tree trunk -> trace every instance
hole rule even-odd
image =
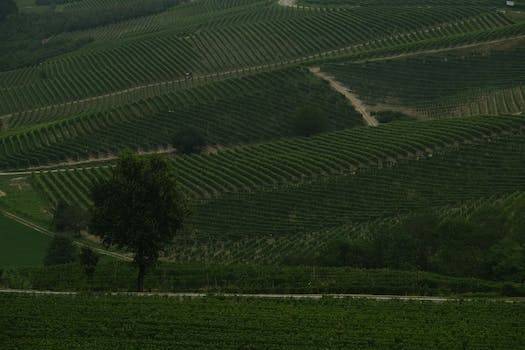
[[[137,291],[139,292],[143,292],[144,290],[144,279],[146,271],[146,265],[144,264],[139,264],[139,270],[137,282]]]

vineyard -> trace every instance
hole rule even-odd
[[[170,147],[177,130],[190,127],[200,130],[210,145],[227,145],[264,140],[293,135],[291,122],[294,112],[307,101],[330,117],[330,129],[335,130],[361,125],[360,117],[344,99],[326,87],[326,83],[309,75],[304,70],[293,69],[216,82],[191,89],[181,88],[173,93],[165,94],[96,113],[83,112],[74,118],[56,119],[52,110],[47,114],[27,114],[13,118],[8,122],[14,126],[28,126],[21,132],[14,132],[0,139],[0,166],[4,168],[20,168],[43,165],[50,163],[114,154],[126,148],[148,150]],[[42,125],[30,126],[43,121],[49,121]]]
[[[525,245],[522,216],[525,202],[525,4],[493,0],[87,0],[0,0],[0,330],[0,349],[520,349],[524,347]],[[124,240],[98,217],[102,210],[93,186],[124,172],[134,174],[117,185],[96,192],[102,197],[122,187],[129,193],[107,207],[134,211],[109,215],[134,241]],[[267,299],[278,293],[319,294],[374,294],[433,298],[405,301],[354,298]],[[145,289],[155,293],[204,293],[195,298],[128,295],[145,275]],[[241,297],[215,293],[262,293],[266,299]],[[141,155],[122,166],[119,156],[127,151]],[[132,172],[135,160],[145,166]],[[159,239],[145,250],[144,241]],[[4,289],[34,290],[25,294]],[[167,191],[156,182],[173,185]],[[158,171],[172,168],[174,176]],[[163,161],[147,162],[158,154]],[[169,226],[177,216],[177,229]]]
[[[457,207],[471,201],[502,197],[525,190],[524,175],[522,168],[524,140],[522,133],[523,121],[518,117],[478,117],[474,118],[447,119],[425,122],[400,122],[375,128],[357,128],[325,134],[308,139],[299,138],[221,150],[214,154],[173,157],[180,184],[191,199],[194,207],[187,231],[174,246],[171,258],[181,261],[199,261],[206,259],[223,262],[263,261],[268,263],[281,260],[288,254],[320,247],[331,239],[359,234],[368,221],[386,219],[424,208]],[[102,166],[75,167],[34,172],[31,183],[51,204],[61,201],[88,207],[90,186],[111,173],[109,164]]]
[[[402,109],[421,118],[434,118],[450,116],[491,115],[519,114],[525,107],[525,87],[522,83],[525,79],[525,68],[522,64],[525,60],[525,53],[522,40],[511,47],[505,46],[499,50],[496,48],[492,51],[481,50],[461,51],[443,54],[423,55],[401,59],[359,63],[352,62],[328,64],[322,68],[356,91],[360,97],[373,108],[384,109]]]
[[[0,295],[0,302],[3,306],[0,322],[5,350],[27,347],[43,349],[108,349],[124,349],[137,348],[160,349],[168,347],[175,349],[208,349],[212,348],[231,349],[284,349],[357,348],[366,347],[374,349],[393,347],[408,349],[430,348],[435,349],[518,349],[522,345],[524,332],[521,324],[524,308],[523,303],[507,303],[479,301],[434,303],[393,301],[346,300],[325,299],[319,301],[200,298],[193,299],[109,296],[64,296]]]
[[[513,22],[502,14],[487,13],[486,9],[473,7],[453,8],[443,7],[429,8],[413,7],[391,8],[386,15],[379,9],[358,9],[331,11],[318,11],[279,7],[271,2],[249,2],[240,21],[230,21],[231,15],[220,26],[208,28],[202,26],[203,9],[188,18],[195,20],[196,26],[184,25],[182,34],[175,28],[151,34],[138,35],[136,39],[118,40],[108,47],[102,43],[89,46],[75,53],[52,59],[37,67],[25,68],[3,73],[0,77],[0,87],[3,93],[0,97],[0,115],[73,101],[158,82],[183,78],[185,72],[193,72],[195,76],[265,65],[278,65],[299,60],[305,57],[324,55],[329,52],[358,45],[353,51],[366,51],[370,48],[385,47],[471,33],[481,34],[485,31],[514,26]],[[195,6],[205,6],[207,1],[198,1]],[[208,14],[207,17],[221,16],[221,11],[216,14]],[[229,2],[220,2],[220,6],[228,7]],[[252,22],[251,16],[261,18]]]

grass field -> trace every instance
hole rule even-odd
[[[38,266],[42,264],[46,249],[50,241],[50,237],[31,229],[12,220],[0,214],[0,267]]]
[[[145,297],[1,295],[0,342],[4,350],[25,348],[40,349],[116,349],[358,349],[521,349],[525,340],[525,329],[522,322],[525,311],[525,304],[475,301],[433,303],[425,302],[348,300],[323,299],[319,301],[200,298],[192,299]]]

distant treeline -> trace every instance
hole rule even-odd
[[[40,63],[51,57],[75,50],[89,43],[92,39],[70,40],[55,40],[47,41],[51,37],[60,33],[86,29],[161,12],[174,5],[179,0],[151,0],[147,1],[133,0],[120,3],[113,3],[105,7],[75,9],[62,12],[56,12],[51,9],[41,13],[19,13],[9,17],[4,21],[0,23],[0,71],[9,70],[24,66]],[[37,0],[41,3],[49,0]],[[49,3],[57,4],[54,0]]]
[[[525,202],[521,199],[515,201],[511,206],[491,204],[482,206],[467,215],[441,218],[438,214],[429,212],[414,214],[395,224],[384,224],[374,229],[366,236],[348,240],[331,242],[325,250],[309,256],[289,257],[287,264],[299,265],[345,266],[359,268],[386,268],[408,270],[421,270],[434,272],[451,276],[474,277],[495,280],[515,281],[521,283],[525,282],[525,218]]]

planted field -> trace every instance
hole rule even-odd
[[[326,83],[312,76],[304,69],[290,69],[217,82],[158,96],[98,113],[81,113],[77,117],[26,128],[22,131],[0,138],[0,168],[20,168],[70,160],[75,160],[117,153],[125,148],[151,150],[169,147],[177,131],[189,127],[199,130],[209,145],[227,145],[267,140],[294,134],[293,120],[295,111],[303,106],[312,106],[322,111],[329,120],[329,129],[336,130],[361,125],[361,118],[342,96],[331,90]],[[26,125],[39,122],[40,114],[15,118],[10,122],[16,125]]]
[[[317,186],[331,178],[350,177],[355,173],[368,168],[389,167],[397,163],[427,156],[471,143],[483,143],[492,137],[503,137],[511,133],[521,132],[524,121],[518,117],[486,117],[482,118],[450,119],[422,123],[408,122],[391,124],[375,128],[359,128],[324,134],[310,138],[298,138],[230,149],[220,150],[216,154],[175,157],[176,170],[181,184],[188,194],[195,199],[199,200],[218,197],[227,193],[245,193],[264,192],[269,194],[280,190],[289,191],[294,186]],[[53,202],[61,198],[69,202],[87,203],[81,199],[86,196],[89,184],[108,174],[110,169],[106,167],[98,168],[89,167],[59,171],[44,171],[35,173],[35,180]],[[396,166],[389,171],[395,171]],[[78,193],[77,197],[71,193]],[[379,172],[390,170],[384,169]]]
[[[42,265],[46,250],[50,241],[50,237],[27,227],[0,214],[0,268],[27,266],[37,266]]]
[[[109,45],[95,43],[83,49],[51,59],[38,66],[14,70],[0,74],[0,115],[107,94],[111,92],[182,78],[185,72],[193,72],[195,76],[264,65],[298,64],[306,57],[312,58],[337,54],[336,50],[352,47],[355,52],[465,34],[476,34],[489,33],[499,28],[513,28],[513,21],[504,15],[473,6],[457,7],[438,6],[429,8],[417,6],[392,7],[385,11],[380,8],[357,8],[329,11],[280,7],[272,2],[225,2],[230,11],[244,11],[244,18],[262,18],[258,20],[224,20],[208,28],[202,23],[214,17],[213,6],[208,10],[208,3],[214,4],[219,3],[214,1],[199,1],[194,16],[189,16],[183,30],[176,27],[148,34],[138,35],[128,40],[116,40]]]
[[[465,294],[491,296],[505,296],[505,288],[513,288],[513,295],[525,295],[525,288],[516,283],[488,281],[474,278],[460,278],[419,271],[404,271],[381,269],[360,269],[343,267],[243,265],[188,265],[163,263],[150,270],[146,278],[146,284],[150,290],[160,292],[196,292],[265,293],[360,293],[445,296]],[[16,289],[21,288],[58,291],[83,290],[108,291],[125,291],[134,290],[136,283],[136,267],[128,263],[115,262],[98,264],[92,281],[88,281],[85,274],[78,263],[56,266],[7,269],[0,278],[0,286]]]
[[[310,139],[293,139],[220,151],[216,154],[178,157],[174,158],[180,184],[193,201],[194,207],[186,232],[174,246],[170,258],[180,261],[217,261],[224,262],[259,261],[270,262],[281,261],[287,254],[303,252],[320,247],[331,239],[362,233],[361,223],[389,218],[425,208],[457,207],[472,201],[505,196],[525,189],[525,174],[523,170],[525,139],[521,133],[523,122],[520,117],[446,119],[426,122],[400,122],[373,128],[362,128],[321,135]],[[88,208],[90,184],[110,175],[110,168],[106,166],[35,172],[32,182],[52,204],[62,199]]]
[[[0,302],[3,311],[0,315],[3,349],[18,349],[22,347],[45,349],[128,349],[135,348],[164,349],[168,347],[172,349],[281,349],[362,348],[380,349],[396,347],[406,349],[519,349],[524,340],[524,329],[521,321],[525,310],[523,303],[505,303],[489,301],[431,303],[394,301],[336,300],[311,301],[204,298],[200,299],[106,296],[33,296],[0,295]]]
[[[357,63],[352,62],[328,64],[322,68],[355,92],[373,109],[384,110],[392,109],[396,110],[401,109],[422,118],[434,118],[450,116],[491,115],[520,113],[525,110],[525,49],[522,41],[516,41],[500,48],[473,50],[461,50],[438,54],[424,55],[396,59]]]

